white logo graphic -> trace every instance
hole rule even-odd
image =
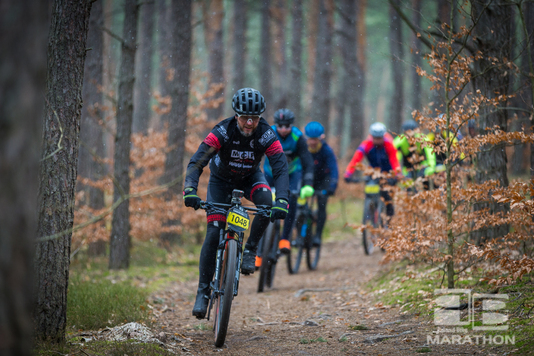
[[[466,326],[471,325],[473,331],[479,331],[497,330],[499,331],[508,330],[508,325],[501,325],[509,319],[507,315],[496,311],[505,309],[506,305],[505,301],[509,299],[508,294],[484,294],[474,293],[469,289],[438,289],[433,292],[438,296],[435,301],[440,308],[435,309],[434,314],[434,324],[440,326]]]
[[[266,131],[258,141],[262,146],[265,146],[271,139],[275,138],[275,135],[271,128],[270,129]]]
[[[232,150],[231,155],[232,158],[254,160],[254,152],[250,151],[242,151]]]

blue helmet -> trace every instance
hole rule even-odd
[[[305,134],[310,138],[319,138],[325,131],[323,125],[318,122],[314,121],[308,123],[305,128]]]

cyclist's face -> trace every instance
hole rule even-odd
[[[288,136],[291,132],[292,125],[290,124],[278,124],[277,127],[277,131],[280,136],[284,138],[284,137]]]
[[[316,151],[318,147],[321,142],[320,138],[308,138],[307,141],[308,146],[310,151]]]
[[[382,137],[372,137],[372,141],[375,146],[382,146],[384,143],[384,138]]]
[[[242,134],[247,137],[252,135],[252,134],[256,129],[259,123],[259,121],[260,117],[256,115],[241,115],[241,116],[236,114],[236,120],[237,118],[239,128]]]

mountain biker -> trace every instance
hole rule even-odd
[[[207,201],[218,203],[230,203],[233,188],[245,191],[245,197],[257,205],[271,206],[271,219],[285,219],[288,209],[289,189],[288,166],[281,144],[265,119],[260,116],[265,110],[265,101],[260,92],[252,88],[242,88],[235,93],[232,100],[232,105],[235,115],[218,123],[200,145],[188,164],[183,193],[185,206],[199,209],[201,200],[197,194],[199,178],[205,166],[210,163],[210,176],[207,193]],[[215,271],[216,253],[219,242],[220,230],[225,228],[226,216],[209,209],[206,213],[208,222],[205,240],[201,250],[199,266],[199,284],[192,314],[200,319],[205,317],[209,301],[210,285]],[[240,273],[249,274],[254,272],[254,263],[259,240],[263,234],[269,222],[269,217],[257,215],[252,222],[250,236],[246,242]],[[274,178],[274,185],[277,190],[277,198],[273,205],[271,189],[259,167],[263,155],[267,156],[271,164]]]
[[[338,179],[338,168],[336,156],[331,148],[325,141],[324,127],[318,122],[313,121],[307,124],[305,128],[305,134],[307,138],[308,149],[312,155],[314,162],[314,179],[313,188],[317,191],[325,192],[327,194],[321,194],[317,195],[318,203],[317,228],[316,234],[311,241],[314,246],[321,246],[322,234],[325,224],[327,216],[326,209],[328,197],[334,195],[337,187]]]
[[[312,196],[314,194],[313,183],[313,169],[314,171],[313,159],[307,147],[306,140],[301,131],[296,127],[292,125],[295,119],[295,115],[291,110],[283,108],[276,111],[274,115],[274,120],[275,124],[272,127],[281,143],[284,152],[287,158],[289,177],[289,188],[292,192],[298,190],[302,183],[299,194],[303,198]],[[289,210],[285,220],[282,235],[279,242],[279,248],[282,253],[288,253],[290,249],[290,243],[288,239],[290,235],[296,213],[296,207],[297,197],[292,194],[289,200]],[[270,184],[273,180],[273,173],[272,168],[269,162],[265,161],[264,168],[265,177]],[[261,260],[257,257],[256,266],[261,266]],[[278,189],[276,193],[278,196]]]
[[[428,181],[435,171],[436,165],[436,157],[429,139],[422,134],[414,131],[418,128],[418,124],[413,120],[408,120],[402,124],[403,134],[398,136],[393,140],[393,144],[398,151],[398,156],[402,162],[402,171],[403,175],[414,180],[420,177],[425,179],[424,183],[425,189],[429,189],[429,183]],[[415,137],[425,137],[425,140],[429,143],[426,146],[418,141],[415,145],[410,144],[408,137],[408,131],[412,131],[411,134]]]
[[[366,157],[371,167],[378,168],[383,172],[400,172],[400,166],[396,154],[396,150],[391,141],[385,139],[387,130],[385,125],[377,121],[370,126],[370,133],[371,139],[367,139],[363,141],[355,152],[351,160],[346,169],[344,176],[345,180],[349,182],[352,175],[356,169],[356,165],[365,157]],[[392,199],[388,192],[381,190],[380,194],[383,197],[386,204],[386,214],[389,218],[394,215],[394,208],[391,202]],[[388,179],[388,185],[396,185],[396,179]]]

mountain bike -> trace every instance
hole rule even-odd
[[[294,274],[298,273],[304,252],[306,252],[306,261],[309,270],[316,270],[319,261],[321,246],[313,246],[312,241],[313,237],[316,232],[317,216],[316,209],[313,209],[313,205],[317,200],[315,194],[313,197],[305,199],[297,198],[297,209],[295,221],[295,225],[290,236],[291,248],[290,252],[287,257],[287,266],[289,274]],[[323,195],[323,192],[318,193]]]
[[[362,178],[356,177],[358,178],[351,178],[350,182],[358,183],[364,181],[365,185],[364,189],[365,195],[363,219],[362,223],[364,226],[362,233],[362,241],[365,254],[370,255],[374,252],[374,248],[378,235],[374,230],[378,228],[383,228],[384,224],[381,213],[385,211],[385,205],[380,194],[381,188],[379,179],[373,179],[369,177]]]
[[[212,307],[215,306],[214,330],[215,346],[220,348],[224,343],[228,328],[231,306],[233,299],[238,293],[241,262],[243,251],[243,246],[244,232],[250,227],[250,220],[248,212],[252,212],[252,215],[257,215],[270,216],[270,208],[266,207],[254,208],[243,206],[241,200],[244,196],[244,192],[240,190],[233,190],[231,204],[217,203],[201,201],[201,209],[209,209],[226,215],[227,228],[221,231],[217,250],[216,267],[214,278],[210,285],[211,295],[208,311],[207,319],[209,320]]]
[[[278,248],[281,235],[281,225],[280,220],[275,220],[274,222],[270,222],[261,241],[262,263],[260,269],[260,271],[257,292],[260,293],[264,291],[265,287],[272,288],[276,268],[276,264],[281,254],[280,250]]]

